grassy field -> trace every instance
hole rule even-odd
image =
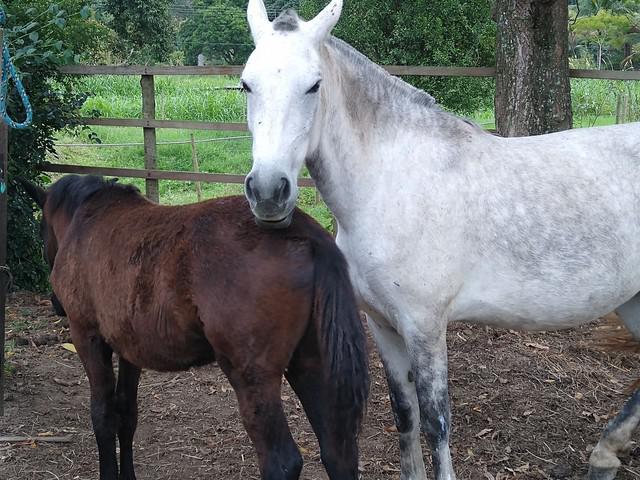
[[[214,122],[244,122],[246,114],[245,97],[240,91],[223,89],[238,84],[238,77],[172,77],[160,76],[155,78],[156,98],[156,117],[160,119],[209,121]],[[158,168],[168,170],[192,171],[191,147],[190,143],[164,145],[163,142],[189,142],[191,132],[195,135],[200,168],[202,172],[246,174],[251,169],[251,142],[247,132],[217,132],[164,129],[157,131]],[[137,168],[144,168],[143,134],[141,128],[93,127],[89,129],[65,132],[59,136],[58,161],[63,163],[102,166]],[[629,113],[626,121],[637,121],[640,117],[640,82],[631,82],[572,79],[572,96],[574,111],[574,123],[576,127],[613,124],[615,119],[617,96],[624,94],[628,95]],[[79,80],[79,90],[92,93],[83,106],[83,115],[122,118],[141,118],[141,93],[139,77],[113,76],[89,76]],[[160,181],[160,197],[162,203],[179,204],[196,201],[195,187],[192,182]],[[331,224],[330,214],[323,204],[317,202],[314,189],[304,188],[301,193],[299,205],[327,227]],[[205,198],[242,193],[242,185],[202,184]],[[495,128],[493,111],[479,111],[470,117],[485,128]],[[134,146],[66,147],[62,144],[94,143],[97,137],[102,144],[119,144],[140,143]],[[143,180],[122,179],[143,188]]]

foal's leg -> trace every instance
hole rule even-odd
[[[331,480],[356,480],[358,476],[358,450],[357,439],[359,426],[355,420],[342,418],[341,413],[331,406],[327,393],[331,389],[331,385],[327,385],[327,375],[318,350],[316,336],[307,334],[300,344],[290,363],[286,373],[286,378],[300,400],[320,445],[322,462]],[[335,379],[328,379],[329,383]]]
[[[132,446],[133,439],[137,424],[137,396],[138,386],[141,370],[124,359],[120,356],[119,363],[119,367],[116,391],[116,408],[119,419],[118,432],[118,436],[120,448],[120,480],[135,480]]]
[[[117,417],[115,406],[115,379],[112,364],[112,349],[97,332],[74,334],[73,321],[71,321],[73,342],[83,364],[89,380],[91,395],[91,417],[99,454],[100,480],[116,480],[118,476],[118,469],[116,455],[116,439]]]
[[[426,479],[426,475],[422,449],[420,443],[420,413],[412,369],[404,341],[400,335],[391,327],[381,322],[376,323],[376,319],[369,317],[369,326],[373,334],[385,369],[395,422],[400,438],[400,454],[401,480],[411,480]]]
[[[281,400],[281,391],[282,373],[276,374],[259,369],[251,365],[239,367],[232,366],[225,358],[218,358],[218,362],[232,385],[236,394],[243,423],[258,455],[262,480],[298,480],[302,467],[302,458],[289,430]]]
[[[446,325],[422,323],[431,327],[425,330],[408,328],[404,333],[404,337],[413,369],[418,400],[420,408],[421,426],[431,448],[434,472],[436,480],[455,480],[449,445],[450,422],[451,420],[448,387],[446,329]]]
[[[620,413],[615,418],[610,421],[590,457],[589,480],[613,480],[621,463],[617,456],[618,452],[623,451],[628,445],[634,431],[640,422],[640,389],[639,387],[625,405]]]

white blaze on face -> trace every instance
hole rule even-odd
[[[253,167],[246,180],[245,190],[256,218],[274,222],[286,218],[294,208],[297,195],[296,179],[311,148],[310,139],[319,103],[319,95],[322,79],[319,50],[322,44],[339,18],[342,2],[335,0],[310,22],[296,21],[292,16],[288,24],[274,27],[268,20],[262,0],[250,0],[247,15],[256,47],[248,61],[241,78],[242,84],[247,94],[248,124],[253,136]]]

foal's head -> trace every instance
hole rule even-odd
[[[54,183],[46,190],[41,187],[23,179],[17,179],[28,194],[42,210],[42,215],[40,225],[40,233],[44,248],[44,258],[52,269],[58,249],[59,241],[63,238],[75,212],[82,203],[95,193],[114,184],[117,179],[106,181],[102,177],[88,176],[68,175]],[[54,309],[59,315],[64,315],[64,311],[54,293],[52,300]]]
[[[247,13],[249,23],[256,47],[248,60],[241,79],[243,89],[247,94],[248,124],[253,136],[253,167],[245,181],[245,192],[258,223],[266,227],[283,228],[289,225],[298,193],[296,180],[304,161],[317,146],[319,135],[315,119],[319,109],[322,86],[321,48],[339,18],[343,0],[334,0],[311,21],[304,22],[292,11],[286,11],[270,23],[262,0],[249,0]]]

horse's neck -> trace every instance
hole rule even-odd
[[[324,85],[319,114],[317,149],[307,160],[307,165],[325,201],[342,227],[348,227],[350,223],[358,223],[353,217],[370,198],[371,190],[390,174],[403,166],[398,165],[399,158],[388,155],[391,148],[390,142],[403,142],[403,137],[410,137],[412,129],[419,130],[415,125],[431,122],[430,113],[420,102],[434,102],[431,97],[407,85],[402,84],[378,71],[378,67],[359,57],[353,58],[350,52],[330,44],[323,52]]]

